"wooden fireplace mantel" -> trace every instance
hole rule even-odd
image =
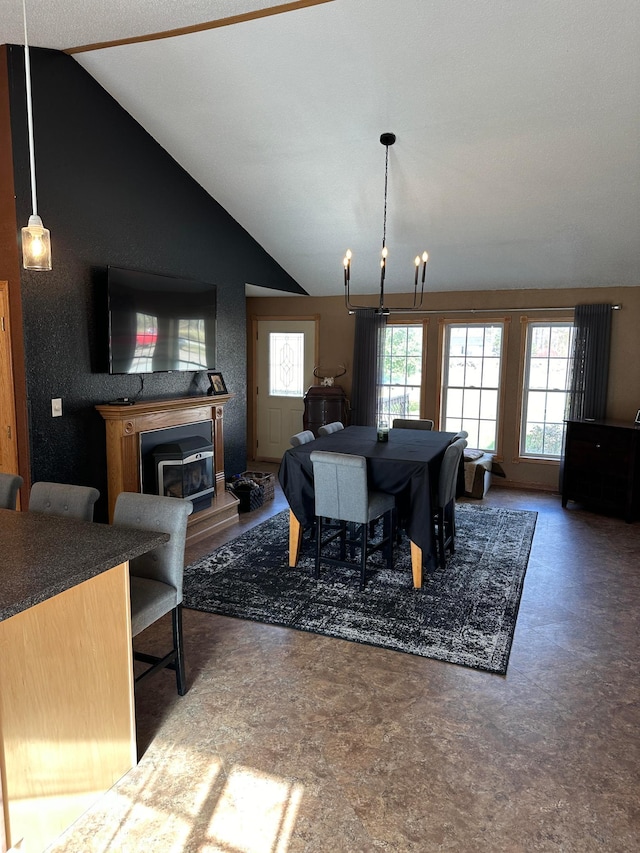
[[[228,395],[184,397],[136,402],[130,405],[122,404],[105,404],[95,406],[105,421],[108,479],[109,520],[112,521],[117,496],[121,491],[141,492],[140,434],[151,431],[210,420],[213,427],[215,494],[211,507],[190,515],[186,541],[191,544],[230,524],[238,521],[238,499],[225,490],[223,427],[224,406],[234,395]]]

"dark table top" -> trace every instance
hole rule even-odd
[[[279,471],[279,480],[291,508],[299,522],[306,527],[314,521],[313,471],[310,455],[313,450],[349,453],[366,457],[369,488],[395,495],[400,521],[415,544],[422,548],[427,558],[433,551],[431,514],[432,508],[432,491],[436,486],[444,451],[457,433],[424,430],[390,429],[388,442],[377,442],[377,428],[353,426],[297,447],[288,449],[283,456]]]
[[[150,550],[169,539],[166,533],[137,530],[120,526],[81,521],[33,512],[22,512],[0,509],[0,551],[3,563],[0,588],[0,621],[8,618],[54,596],[111,568]]]

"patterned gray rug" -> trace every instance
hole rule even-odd
[[[379,553],[370,558],[371,571],[364,592],[359,591],[359,569],[322,566],[319,582],[313,576],[315,544],[304,537],[301,560],[295,569],[288,566],[288,511],[282,512],[184,569],[184,605],[188,608],[297,629],[427,657],[505,675],[537,516],[536,512],[458,504],[457,511],[456,553],[447,560],[446,568],[426,574],[421,591],[413,589],[409,545],[405,538],[397,549],[393,570],[387,570]]]

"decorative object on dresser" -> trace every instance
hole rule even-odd
[[[313,375],[320,380],[320,385],[326,387],[333,387],[336,379],[346,374],[346,368],[344,365],[340,365],[336,368],[323,369],[319,366],[316,366],[313,371]]]
[[[564,453],[561,465],[561,484],[562,506],[566,507],[569,500],[581,503],[588,507],[609,514],[621,516],[629,523],[640,516],[640,429],[632,424],[607,420],[595,421],[567,420]]]

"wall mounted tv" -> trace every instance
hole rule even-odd
[[[109,374],[120,374],[207,370],[216,368],[216,286],[210,283],[108,266],[107,273],[109,331]]]

